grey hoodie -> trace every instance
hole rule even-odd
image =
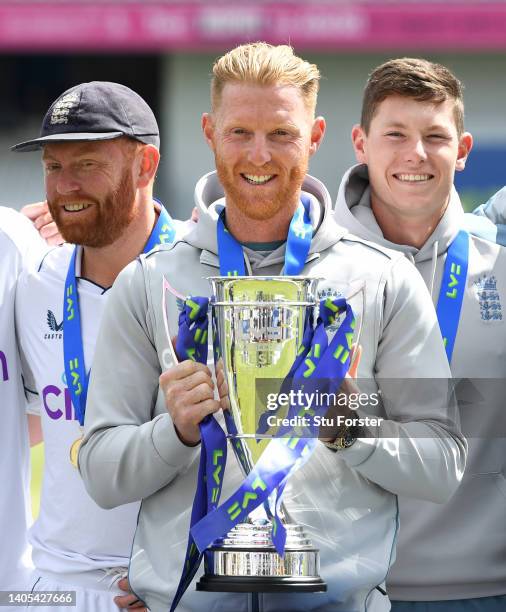
[[[401,526],[397,550],[397,559],[388,576],[388,591],[391,599],[420,601],[491,596],[506,593],[506,443],[506,413],[504,401],[506,366],[506,250],[490,242],[471,235],[467,285],[451,365],[454,378],[473,378],[472,382],[461,381],[457,388],[460,406],[462,431],[469,437],[469,456],[463,481],[455,496],[444,505],[399,498]],[[437,304],[447,250],[463,224],[464,212],[457,193],[453,188],[446,212],[433,233],[421,249],[392,243],[385,239],[370,207],[370,190],[367,167],[361,164],[350,169],[341,181],[334,215],[338,223],[358,236],[403,253],[416,265],[432,295],[433,303]]]
[[[162,313],[162,276],[182,295],[210,295],[207,277],[219,274],[216,240],[216,204],[224,195],[214,172],[199,181],[195,195],[200,217],[196,228],[172,248],[160,248],[134,262],[122,272],[111,291],[96,349],[87,406],[84,441],[79,458],[81,474],[89,492],[99,505],[109,508],[143,498],[132,554],[129,577],[132,587],[153,612],[165,612],[174,595],[181,572],[196,481],[199,449],[186,447],[178,439],[157,382],[161,372],[172,365]],[[312,610],[349,612],[389,610],[389,600],[374,587],[382,585],[393,557],[397,525],[397,493],[442,503],[456,490],[465,462],[465,444],[453,414],[435,392],[421,402],[401,383],[381,381],[384,402],[375,409],[384,420],[377,433],[381,437],[360,439],[349,449],[335,453],[320,443],[310,460],[288,481],[284,499],[294,521],[305,526],[321,554],[321,575],[328,585],[327,594],[261,594],[260,609],[271,612]],[[426,365],[426,376],[444,379],[450,375],[435,317],[423,281],[413,283],[410,278],[411,265],[402,256],[349,236],[333,222],[328,192],[318,180],[307,177],[303,187],[311,197],[311,216],[314,234],[303,274],[324,278],[321,284],[322,295],[350,295],[357,283],[365,283],[365,308],[359,292],[351,300],[358,326],[362,326],[360,374],[377,390],[375,378],[413,378],[420,360]],[[181,611],[245,612],[250,609],[249,595],[200,593],[191,584],[179,606]],[[285,245],[264,256],[245,248],[249,269],[253,275],[279,275],[283,264]],[[226,499],[242,480],[236,458],[229,452],[222,499]],[[167,308],[171,332],[176,334],[178,314],[177,299],[171,296]]]

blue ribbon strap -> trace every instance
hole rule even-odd
[[[160,244],[170,244],[174,241],[176,233],[175,223],[163,205],[157,201],[160,205],[160,213],[158,219],[144,248],[142,253],[147,253]]]
[[[278,433],[287,437],[278,437],[272,440],[253,469],[234,494],[221,505],[201,519],[198,523],[191,528],[191,533],[198,548],[203,551],[215,540],[225,535],[238,523],[244,520],[251,511],[267,500],[272,492],[278,487],[284,488],[287,479],[309,459],[317,443],[317,438],[302,438],[299,434],[288,428]],[[353,312],[345,300],[340,299],[332,302],[334,315],[338,310],[346,309],[345,319],[328,346],[324,320],[319,318],[319,324],[315,332],[310,350],[295,372],[293,382],[297,385],[307,384],[308,379],[320,380],[325,379],[328,388],[338,390],[349,367],[352,337],[355,326]],[[275,520],[273,524],[273,541],[280,555],[284,554],[284,544],[286,537],[281,521]],[[307,414],[310,418],[327,413],[328,406],[322,406]],[[315,429],[311,428],[307,435],[312,435]]]
[[[79,302],[75,272],[76,254],[77,248],[74,248],[69,265],[64,290],[63,346],[66,383],[70,393],[76,416],[81,426],[85,425],[84,420],[89,378],[89,373],[86,372],[84,357],[84,352],[81,334],[81,322]]]
[[[225,208],[223,208],[219,215],[217,226],[217,239],[220,264],[220,274],[223,276],[245,276],[246,272],[242,247],[239,243],[226,228],[225,223]]]
[[[300,202],[290,223],[288,237],[286,245],[284,274],[288,276],[296,276],[300,274],[305,264],[306,259],[309,253],[313,231],[310,216],[310,200],[308,196],[301,194]]]
[[[301,199],[290,223],[286,245],[284,271],[284,275],[299,275],[302,271],[310,248],[312,236],[312,226],[310,216],[310,198],[302,193]],[[217,226],[217,240],[220,265],[220,275],[225,276],[242,276],[246,275],[243,250],[242,246],[226,228],[225,223],[226,208],[223,208],[219,215]]]
[[[461,310],[466,287],[469,253],[469,234],[465,231],[460,231],[448,249],[445,264],[440,292],[437,305],[437,316],[443,339],[448,360],[450,364],[452,356],[460,318]]]
[[[64,364],[66,383],[70,393],[77,419],[83,427],[85,415],[87,394],[89,381],[89,374],[86,370],[82,337],[79,299],[75,272],[77,247],[75,247],[71,257],[65,283],[63,307],[63,342]],[[172,242],[175,237],[175,227],[172,219],[162,204],[157,221],[144,248],[143,253],[147,253],[158,244]]]
[[[210,512],[216,508],[220,497],[227,455],[226,437],[221,427],[211,414],[203,419],[199,425],[201,436],[201,450],[196,490],[191,513],[190,526],[194,525]],[[208,319],[207,315],[209,298],[195,297],[187,299],[179,316],[176,352],[180,359],[189,359],[207,364],[208,344],[207,340],[208,328]],[[171,611],[175,610],[181,598],[191,582],[200,565],[203,554],[198,550],[190,531],[182,575],[174,598],[171,607]]]

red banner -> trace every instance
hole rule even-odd
[[[288,43],[299,49],[329,51],[333,50],[372,51],[407,49],[412,50],[506,50],[506,3],[408,4],[404,3],[336,4],[265,3],[257,4],[179,4],[130,2],[126,3],[72,3],[66,2],[40,3],[0,4],[0,49],[4,51],[22,50],[71,51],[81,50],[106,51],[133,51],[210,50],[226,48],[247,41],[264,40],[277,44]]]

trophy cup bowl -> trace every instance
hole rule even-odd
[[[256,385],[259,379],[278,380],[280,386],[292,367],[302,342],[306,320],[315,310],[318,304],[316,293],[318,279],[299,277],[231,277],[210,277],[212,289],[211,311],[216,370],[222,369],[228,392],[224,414],[230,443],[245,476],[249,473],[273,437],[273,433],[257,433],[258,418],[261,411],[256,404]],[[231,592],[311,592],[326,591],[326,585],[319,575],[319,552],[312,544],[302,526],[291,523],[287,511],[282,507],[282,520],[287,534],[284,557],[279,556],[271,541],[270,510],[261,505],[250,514],[247,522],[237,524],[226,536],[215,541],[206,551],[207,565],[213,573],[205,573],[197,585],[197,590]]]

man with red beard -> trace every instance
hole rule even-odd
[[[40,407],[45,445],[45,467],[39,516],[30,533],[35,573],[26,590],[41,591],[75,591],[77,608],[68,606],[69,610],[92,612],[117,611],[117,606],[144,607],[133,594],[124,592],[128,587],[125,577],[139,505],[134,503],[109,511],[99,508],[86,493],[77,469],[77,453],[82,437],[88,380],[102,312],[111,286],[120,270],[142,252],[174,239],[176,225],[162,206],[153,200],[153,183],[159,160],[159,136],[157,123],[152,111],[140,96],[125,86],[106,82],[92,82],[78,85],[63,93],[50,107],[43,121],[40,137],[13,147],[18,151],[42,150],[46,194],[50,212],[67,244],[54,249],[41,261],[37,271],[25,274],[19,279],[16,303],[17,328],[21,351],[35,381],[35,400]],[[68,599],[59,599],[58,604],[70,603]]]
[[[104,314],[91,380],[84,440],[79,453],[79,467],[88,491],[102,507],[109,508],[143,499],[128,572],[132,587],[153,612],[181,611],[234,612],[261,610],[268,612],[385,612],[390,608],[383,584],[393,557],[397,528],[397,494],[441,503],[457,489],[465,461],[466,445],[445,399],[436,392],[437,380],[430,381],[430,394],[413,393],[421,367],[427,379],[447,378],[450,374],[435,314],[422,279],[412,275],[411,264],[403,257],[349,235],[333,221],[329,193],[321,182],[307,174],[308,160],[317,152],[325,131],[325,120],[315,114],[319,68],[295,55],[290,47],[253,43],[237,47],[215,61],[211,85],[212,109],[202,117],[203,134],[214,155],[217,171],[204,175],[195,188],[200,221],[183,239],[133,261],[117,278]],[[267,495],[271,486],[260,478],[233,503],[230,497],[242,481],[241,468],[232,456],[224,462],[226,445],[209,438],[209,414],[223,418],[215,389],[223,390],[223,370],[218,369],[216,381],[206,362],[206,298],[212,291],[207,278],[219,275],[229,278],[232,294],[237,277],[257,276],[256,295],[278,300],[277,291],[257,277],[304,276],[319,279],[318,291],[327,304],[347,296],[361,332],[362,357],[358,369],[373,394],[382,391],[382,402],[364,409],[381,420],[375,437],[351,428],[335,428],[312,446],[314,452],[287,481],[283,498],[293,521],[304,529],[320,551],[320,575],[328,587],[325,593],[314,576],[316,563],[282,560],[269,548],[256,556],[231,553],[229,564],[216,548],[206,552],[206,575],[199,584],[204,593],[195,591],[191,578],[199,571],[200,551],[249,515],[251,501],[262,502],[260,488]],[[282,337],[295,341],[287,314],[279,315],[278,324],[263,323],[263,308],[250,307],[250,298],[237,317],[243,325],[234,326],[231,315],[224,332],[237,347],[237,361],[227,373],[228,380],[253,382],[272,352],[285,353]],[[328,378],[342,379],[354,334],[347,330],[345,342],[328,352],[325,339],[314,343],[310,356],[332,355]],[[198,526],[197,518],[207,521],[205,541],[188,538],[189,525]],[[266,589],[259,577],[270,571],[283,575]],[[233,541],[248,554],[259,540],[242,540],[240,535]],[[216,504],[223,472],[222,508],[205,515]],[[171,335],[179,330],[176,348],[182,361],[174,360]],[[344,321],[334,335],[331,342],[343,335]],[[190,297],[183,308],[176,294]],[[200,450],[206,467],[199,470]],[[303,359],[309,371],[314,362]],[[241,433],[256,435],[241,426]],[[364,297],[355,287],[363,285]]]

